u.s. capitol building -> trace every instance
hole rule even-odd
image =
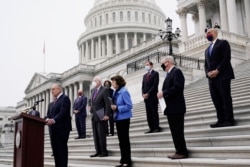
[[[72,102],[76,98],[78,89],[83,89],[87,97],[89,97],[90,88],[90,84],[94,76],[98,75],[105,79],[110,79],[111,76],[119,74],[125,77],[127,82],[127,86],[131,94],[134,103],[142,100],[141,95],[141,84],[142,76],[146,70],[143,69],[145,60],[150,60],[154,62],[155,69],[160,71],[161,81],[164,76],[160,69],[159,60],[162,56],[168,54],[169,44],[168,40],[163,40],[157,35],[160,29],[165,30],[165,21],[166,17],[154,0],[95,0],[93,7],[85,18],[86,31],[81,34],[77,42],[79,53],[79,64],[61,73],[35,73],[30,82],[25,90],[25,97],[17,105],[17,110],[21,111],[33,105],[38,100],[43,99],[45,100],[36,107],[41,113],[42,118],[46,113],[47,107],[51,99],[50,88],[53,82],[57,81],[61,82],[64,88],[64,92],[69,96]],[[224,0],[178,0],[178,6],[168,6],[175,9],[181,21],[181,36],[177,39],[172,40],[173,52],[176,56],[177,65],[184,69],[186,85],[204,76],[203,66],[204,54],[204,50],[209,45],[204,35],[204,30],[206,26],[213,27],[217,22],[220,26],[219,33],[219,38],[226,39],[230,42],[232,51],[232,62],[234,66],[250,58],[250,46],[249,42],[250,38],[250,1],[246,0],[232,0],[228,1]],[[188,24],[194,24],[195,33],[188,36]],[[187,15],[192,15],[193,23],[187,22]]]

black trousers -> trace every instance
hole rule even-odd
[[[78,134],[79,137],[86,137],[86,116],[84,116],[76,114],[75,117],[75,121]]]
[[[173,115],[167,115],[168,121],[172,136],[174,144],[176,150],[176,154],[180,154],[188,156],[188,152],[187,150],[186,143],[184,135],[184,114],[177,114]]]
[[[131,164],[131,149],[129,135],[130,119],[126,119],[124,120],[120,120],[116,121],[116,126],[117,132],[119,143],[119,144],[121,155],[120,163],[123,164]]]
[[[109,134],[115,135],[114,134],[114,124],[113,113],[111,113],[111,114],[108,121],[106,121],[106,127],[105,125],[106,131],[107,136]]]
[[[234,123],[234,118],[232,101],[231,92],[231,79],[226,79],[228,80],[222,80],[210,81],[209,83],[209,87],[212,100],[216,109],[218,122],[221,123],[227,122],[232,123]]]
[[[68,131],[63,130],[63,129],[59,131],[60,130],[57,130],[51,129],[51,143],[54,156],[55,163],[55,167],[68,167],[68,148],[67,144],[69,137],[70,132]]]
[[[158,105],[158,99],[156,95],[154,96],[153,96],[148,99],[146,99],[144,100],[146,109],[147,120],[150,131],[151,130],[159,129],[159,122]]]

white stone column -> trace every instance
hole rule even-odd
[[[118,33],[115,34],[116,48],[116,54],[120,53],[120,44],[119,37]]]
[[[250,1],[248,0],[244,0],[246,17],[246,31],[249,38],[250,36]]]
[[[107,52],[107,56],[111,56],[110,43],[109,38],[109,34],[107,34],[106,37],[106,43],[107,47],[106,45]]]
[[[126,31],[125,34],[125,39],[124,40],[125,50],[128,50],[128,35]]]
[[[86,60],[85,50],[84,52],[85,48],[84,42],[81,46],[82,52],[81,50],[82,54],[81,59],[81,63],[85,62]]]
[[[146,40],[146,33],[143,33],[143,42],[147,41]]]
[[[177,11],[177,15],[178,14],[181,21],[181,35],[182,41],[186,41],[188,39],[188,35],[187,22],[187,10],[185,9],[180,9]]]
[[[82,90],[83,90],[83,81],[79,81],[79,89]]]
[[[82,61],[82,49],[81,44],[78,49],[79,55],[79,63],[83,62]]]
[[[72,85],[69,85],[69,97],[72,105],[73,102],[72,97],[73,99],[72,95],[73,95]],[[72,106],[70,110],[71,112],[72,115]]]
[[[90,55],[89,50],[88,41],[86,41],[85,44],[86,51],[85,49],[86,53],[85,54],[86,56],[86,61],[90,60]]]
[[[47,112],[49,103],[51,102],[49,94],[50,94],[50,91],[48,90],[45,91],[45,97],[46,95],[45,99],[46,111]],[[46,114],[47,114],[48,113],[46,113]]]
[[[137,39],[138,41],[137,36],[137,32],[134,32],[134,46],[138,45],[137,44]]]
[[[105,42],[106,41],[102,40],[102,50],[101,48],[102,52],[102,57],[106,56],[105,55]]]
[[[219,23],[221,27],[222,30],[228,31],[228,20],[227,9],[226,0],[219,0],[220,14],[220,23]]]
[[[102,55],[101,48],[101,36],[99,36],[98,39],[98,52],[96,57],[98,58],[102,57],[101,53]]]
[[[204,33],[204,29],[206,28],[206,21],[205,6],[206,0],[201,0],[196,4],[198,5],[199,17],[199,24],[200,24],[199,28],[200,28],[199,32],[200,34]]]
[[[75,84],[74,82],[74,95],[73,100],[77,98],[78,87],[76,82]]]
[[[90,53],[91,51],[90,56],[91,54],[90,59],[91,60],[95,59],[94,58],[94,39],[92,37],[91,42],[91,50]]]
[[[229,26],[229,30],[230,32],[238,34],[237,25],[237,11],[236,4],[235,0],[228,0],[226,1],[227,5],[228,16],[227,18],[231,21],[228,21]]]

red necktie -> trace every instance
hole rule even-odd
[[[146,76],[146,81],[148,81],[150,77],[150,72],[148,72]]]

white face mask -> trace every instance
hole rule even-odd
[[[93,81],[91,85],[92,88],[95,88],[97,84],[97,83]]]
[[[148,71],[150,71],[151,67],[150,69],[150,66],[145,66],[145,69]]]

